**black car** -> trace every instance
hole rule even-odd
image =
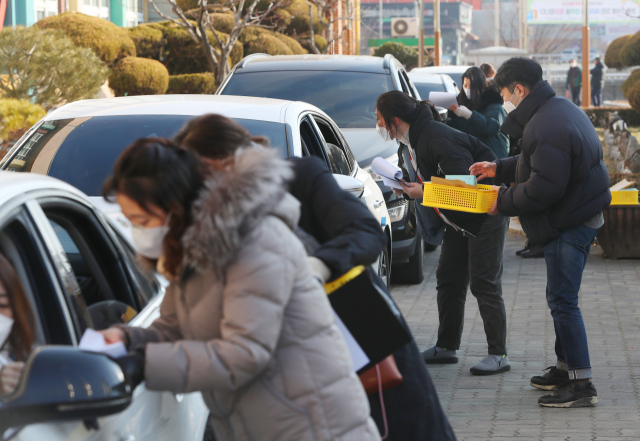
[[[393,265],[392,278],[397,283],[420,283],[423,279],[422,269],[424,244],[417,233],[414,203],[395,196],[390,188],[383,185],[380,177],[371,172],[370,165],[375,156],[397,163],[397,141],[384,142],[376,132],[375,102],[378,95],[391,90],[401,90],[420,100],[420,95],[408,77],[403,65],[390,54],[384,57],[327,55],[276,56],[254,53],[239,62],[223,82],[216,93],[220,95],[234,95],[273,98],[308,102],[323,110],[335,121],[343,133],[360,166],[370,172],[383,191],[392,227],[392,261]]]

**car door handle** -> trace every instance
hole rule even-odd
[[[384,200],[380,201],[382,200],[376,200],[373,205],[374,208],[379,208],[384,202]]]

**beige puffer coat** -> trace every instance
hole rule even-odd
[[[370,418],[367,399],[358,377],[353,373],[349,353],[334,320],[326,294],[309,270],[306,252],[294,234],[299,214],[299,202],[285,191],[285,183],[292,173],[288,164],[266,149],[250,149],[237,153],[233,167],[210,178],[195,205],[193,223],[182,238],[186,252],[182,281],[169,285],[161,306],[161,316],[147,329],[125,327],[132,349],[146,343],[146,388],[177,393],[200,391],[211,412],[216,434],[220,441],[372,441],[381,439],[376,426]]]

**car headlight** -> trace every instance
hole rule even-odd
[[[371,166],[369,166],[364,168],[365,171],[368,172],[374,181],[381,181],[382,177],[371,170]],[[398,166],[398,156],[399,155],[395,154],[387,158],[385,158],[386,161],[395,166]]]
[[[392,223],[401,221],[405,216],[406,212],[407,214],[408,201],[404,200],[399,200],[393,202],[388,205],[388,210],[389,218]]]

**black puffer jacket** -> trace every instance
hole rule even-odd
[[[416,154],[416,159],[419,170],[425,181],[430,181],[432,176],[437,176],[443,178],[447,175],[469,175],[469,168],[474,162],[493,161],[497,158],[490,149],[476,138],[452,128],[440,122],[435,121],[428,105],[421,104],[416,120],[410,123],[409,134],[410,143]],[[476,214],[447,210],[440,210],[444,215],[455,224],[473,234],[477,234],[487,215],[483,214]],[[400,166],[403,166],[401,151],[399,150]],[[491,184],[488,179],[482,184]]]
[[[542,245],[554,239],[559,231],[579,225],[596,215],[611,202],[608,172],[603,162],[601,144],[592,123],[584,112],[568,100],[556,96],[552,87],[546,82],[541,81],[535,85],[531,92],[507,118],[501,129],[512,137],[521,138],[522,154],[510,158],[497,160],[496,180],[505,183],[517,182],[515,186],[500,191],[498,199],[498,211],[509,216],[520,216],[523,228],[531,244]]]
[[[304,231],[311,235],[320,243],[320,247],[314,252],[314,256],[323,261],[331,270],[331,280],[341,276],[357,265],[366,265],[374,263],[386,245],[386,237],[378,221],[362,202],[340,188],[328,168],[320,159],[312,157],[290,159],[294,165],[295,177],[289,188],[290,193],[301,202],[301,209],[299,225]]]

